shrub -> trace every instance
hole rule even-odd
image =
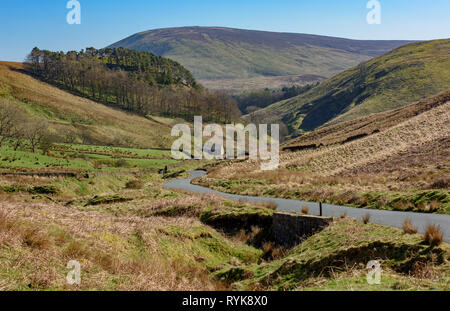
[[[427,244],[433,246],[437,246],[441,244],[443,240],[443,235],[440,226],[436,225],[428,225],[425,229],[424,235],[424,239]]]
[[[112,195],[110,196],[95,196],[89,200],[86,204],[86,206],[92,205],[91,206],[106,204],[121,203],[131,201],[133,200],[129,198],[124,198],[117,195]]]
[[[417,228],[413,225],[410,219],[405,219],[405,221],[403,223],[403,230],[405,234],[416,234],[418,232]]]
[[[302,214],[303,214],[307,215],[309,212],[309,208],[305,206],[302,206],[301,210]]]
[[[25,192],[27,190],[21,186],[15,185],[11,185],[9,186],[0,186],[0,190],[1,190],[7,193]]]
[[[55,186],[49,185],[45,185],[43,186],[35,186],[28,190],[32,194],[58,194],[59,192],[59,191]]]

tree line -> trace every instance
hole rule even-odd
[[[263,90],[248,92],[233,96],[238,103],[238,107],[243,114],[247,114],[266,107],[274,103],[297,96],[306,92],[317,85],[318,83],[301,86],[297,85],[290,87],[284,87],[280,89],[269,89],[267,88]]]
[[[104,104],[139,114],[143,116],[152,115],[157,115],[169,117],[178,117],[191,121],[195,115],[201,115],[205,121],[223,122],[228,123],[241,117],[236,101],[224,92],[218,92],[212,93],[205,90],[197,83],[189,71],[176,62],[150,53],[121,48],[112,48],[100,49],[88,48],[79,52],[73,51],[65,52],[53,52],[34,48],[27,58],[27,70],[34,75],[42,80],[67,89],[76,94]]]

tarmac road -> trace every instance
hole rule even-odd
[[[366,209],[341,206],[327,204],[323,204],[323,216],[338,217],[346,213],[348,217],[351,217],[359,220],[367,214],[370,214],[370,222],[394,227],[401,228],[405,219],[410,219],[414,226],[418,227],[419,233],[423,233],[425,227],[429,224],[440,225],[443,232],[445,242],[450,243],[450,215],[417,213],[412,212],[388,211],[384,210]],[[217,191],[209,188],[191,184],[192,179],[206,175],[205,171],[191,171],[189,179],[179,180],[171,180],[163,186],[169,189],[180,189],[189,191],[194,193],[211,194],[216,194],[234,200],[245,200],[251,202],[272,202],[278,205],[278,211],[292,211],[301,212],[301,206],[308,206],[310,215],[319,215],[319,204],[317,203],[288,199],[249,196],[230,194]]]

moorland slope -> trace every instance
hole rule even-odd
[[[172,119],[155,118],[149,119],[106,106],[84,98],[79,97],[39,80],[25,73],[23,63],[0,62],[0,97],[5,100],[25,110],[30,118],[49,121],[49,130],[61,141],[73,143],[90,143],[90,144],[143,147],[162,147],[169,148],[172,140],[170,134]]]
[[[294,137],[305,132],[313,130],[325,124],[332,124],[353,119],[373,113],[399,108],[446,90],[450,88],[450,39],[415,43],[404,46],[384,55],[370,60],[344,72],[324,82],[307,92],[296,97],[273,104],[252,114],[251,119],[272,123],[280,122],[285,123]]]

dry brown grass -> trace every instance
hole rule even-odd
[[[142,181],[138,180],[133,180],[128,182],[127,182],[125,186],[128,189],[142,189],[144,187],[144,183]]]
[[[113,287],[117,290],[225,290],[227,286],[210,278],[209,273],[205,268],[185,262],[181,258],[169,257],[161,250],[157,228],[164,228],[172,226],[179,226],[185,230],[202,224],[198,220],[183,218],[167,218],[116,217],[100,212],[87,212],[52,204],[26,204],[0,201],[0,245],[8,245],[8,248],[0,248],[0,255],[21,260],[0,261],[0,271],[13,271],[19,275],[19,279],[10,279],[6,289],[17,289],[23,280],[32,289],[46,289],[53,288],[74,290],[95,288],[100,289]],[[66,263],[73,259],[80,261],[82,268],[82,287],[70,287],[65,283]],[[147,255],[136,257],[129,239],[137,232],[142,232],[142,247]],[[118,277],[122,280],[118,285],[110,282]],[[8,249],[14,253],[6,255],[4,252]]]
[[[450,130],[450,102],[448,102],[398,124],[380,133],[342,145],[335,145],[327,147],[314,151],[302,151],[286,155],[282,160],[288,167],[315,172],[327,172],[328,175],[337,175],[348,170],[354,170],[358,168],[362,168],[370,164],[378,161],[382,161],[386,162],[386,158],[391,158],[413,147],[418,148],[426,147],[429,142],[447,138],[447,134]]]
[[[276,245],[272,242],[266,242],[262,244],[262,249],[267,255],[267,253],[271,253],[275,246]]]
[[[363,216],[362,217],[362,221],[364,224],[368,224],[370,221],[371,215],[368,213]]]
[[[288,252],[289,251],[285,248],[281,246],[277,247],[272,251],[272,258],[273,260],[277,260],[282,258],[286,256]]]
[[[35,224],[31,223],[25,223],[18,220],[14,216],[9,216],[3,212],[0,212],[0,233],[2,234],[2,238],[0,240],[1,244],[8,244],[14,241],[18,241],[25,246],[35,249],[44,249],[48,248],[51,243],[49,236],[43,232],[39,226]]]
[[[265,175],[269,178],[277,180],[277,173],[282,173],[280,177],[286,182],[290,177],[289,171],[283,174],[283,168],[295,169],[300,172],[307,172],[302,174],[292,174],[298,183],[314,178],[314,174],[323,175],[327,177],[345,175],[345,173],[353,172],[352,178],[357,173],[364,173],[368,165],[372,168],[368,173],[379,171],[384,167],[396,170],[395,166],[402,163],[402,167],[421,164],[414,161],[423,150],[427,156],[422,162],[436,164],[436,160],[443,161],[448,161],[448,146],[442,147],[442,140],[449,139],[447,134],[450,130],[450,101],[416,116],[411,117],[395,124],[382,132],[342,145],[332,145],[316,150],[307,150],[295,152],[285,152],[280,155],[281,165],[280,169],[273,173],[273,178],[267,175],[272,172],[260,172],[258,161],[240,161],[229,162],[225,165],[214,168],[211,177],[219,176],[223,178],[229,178],[235,176],[242,176],[246,178],[251,178],[255,175]],[[428,149],[430,143],[441,147]],[[394,166],[385,166],[390,162],[395,162]],[[398,158],[399,155],[409,160],[405,163],[404,159]],[[373,167],[374,163],[378,163],[378,167]],[[329,183],[338,182],[330,179]],[[370,176],[371,179],[377,176]]]
[[[409,211],[413,209],[414,209],[414,204],[413,204],[410,202],[405,202],[399,201],[394,203],[393,206],[395,210],[404,211]]]
[[[309,208],[305,206],[302,206],[301,211],[301,213],[307,215],[309,212]]]
[[[270,203],[266,203],[264,206],[269,209],[273,210],[277,210],[278,209],[278,205],[277,204],[273,202],[268,202]]]
[[[405,221],[403,223],[403,230],[405,234],[416,234],[418,231],[417,227],[415,227],[412,223],[410,219],[405,219]]]
[[[425,241],[428,245],[435,246],[437,246],[441,244],[443,240],[443,235],[440,226],[434,225],[427,225],[423,236]]]
[[[287,143],[286,147],[317,145],[321,144],[325,146],[332,145],[345,142],[348,138],[360,135],[370,134],[387,129],[429,110],[444,104],[450,100],[450,90],[437,95],[399,109],[374,114],[354,120],[331,125],[306,134]]]
[[[277,260],[282,258],[286,255],[288,251],[285,247],[281,246],[276,246],[275,243],[271,242],[264,242],[262,246],[262,249],[264,253],[264,257],[270,260]]]

